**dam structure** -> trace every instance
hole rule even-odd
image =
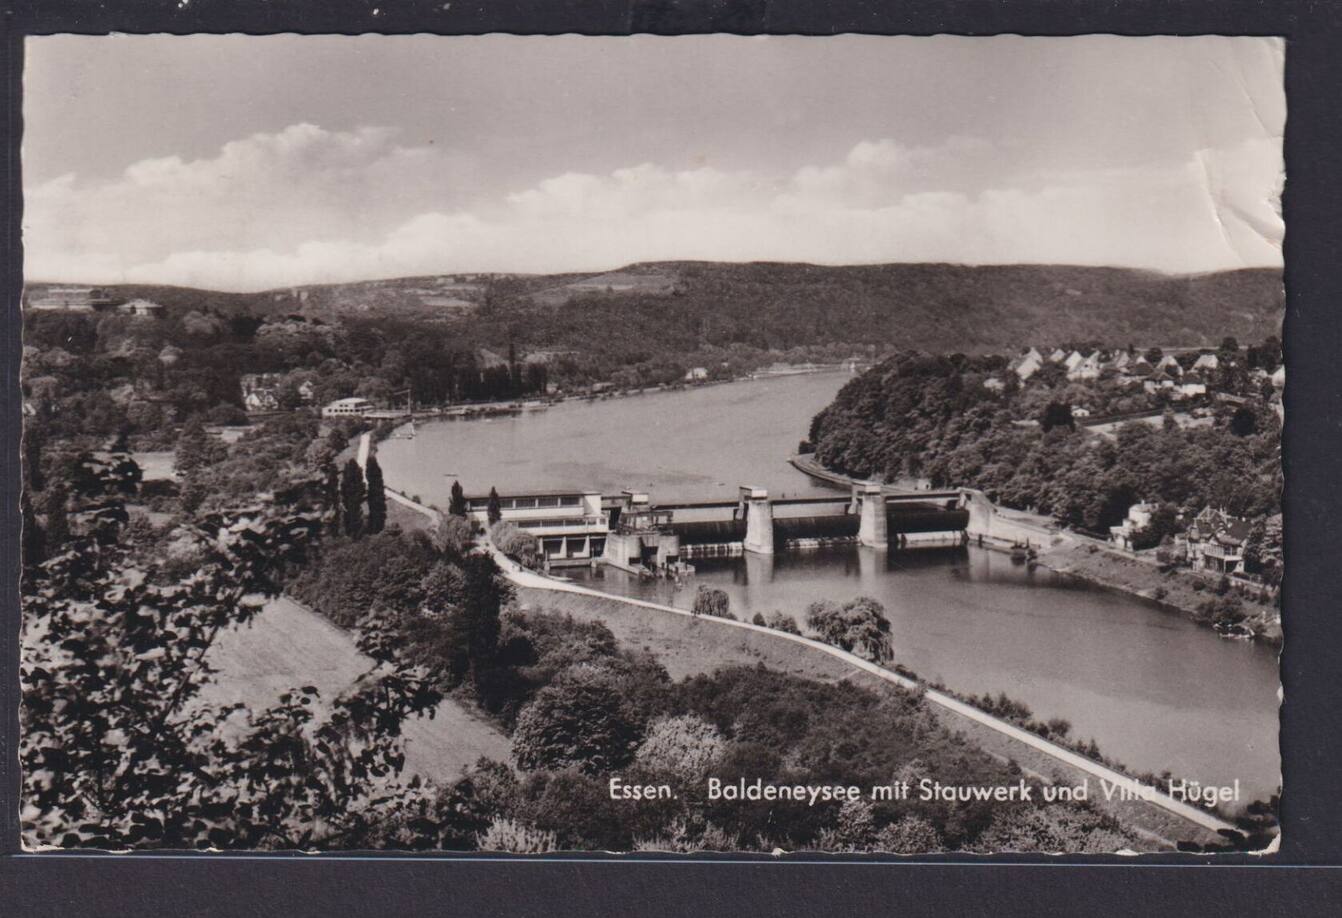
[[[971,518],[966,492],[957,490],[894,493],[880,484],[855,483],[848,492],[821,497],[772,497],[764,487],[741,486],[736,499],[682,500],[660,503],[648,492],[628,490],[606,497],[593,492],[550,492],[499,496],[500,517],[537,536],[547,566],[602,563],[637,573],[683,571],[685,563],[701,558],[755,555],[844,544],[896,550],[966,545]],[[484,499],[476,497],[469,500],[471,516],[483,516]]]

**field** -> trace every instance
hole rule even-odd
[[[209,661],[219,671],[215,682],[202,692],[202,700],[213,703],[243,702],[255,712],[274,704],[284,691],[302,685],[316,685],[324,699],[334,698],[370,669],[372,661],[358,650],[349,634],[296,602],[282,597],[272,602],[249,626],[223,634],[210,652]],[[414,720],[405,725],[406,776],[414,774],[440,782],[451,782],[482,757],[510,761],[510,743],[506,736],[450,697],[439,704],[434,717]]]

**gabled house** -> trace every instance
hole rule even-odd
[[[1182,376],[1184,370],[1176,358],[1172,355],[1164,355],[1156,365],[1156,369],[1165,373],[1170,376]]]
[[[1079,361],[1070,369],[1067,375],[1069,380],[1091,380],[1098,379],[1103,369],[1103,362],[1098,351]]]
[[[1243,571],[1244,551],[1252,526],[1250,522],[1209,506],[1197,515],[1185,534],[1188,563],[1196,569],[1226,574]]]
[[[1205,353],[1200,355],[1191,367],[1192,370],[1213,371],[1219,369],[1219,356],[1215,353]]]
[[[1064,365],[1069,373],[1085,359],[1083,355],[1078,351],[1074,350],[1068,354],[1064,361]]]
[[[1068,355],[1066,351],[1060,348],[1053,351],[1049,356],[1049,361],[1053,363],[1057,363],[1066,359]]]
[[[1044,359],[1037,349],[1031,347],[1027,352],[1011,362],[1009,369],[1017,374],[1022,382],[1026,381],[1042,367]]]

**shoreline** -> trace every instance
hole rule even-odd
[[[1203,578],[1191,572],[1178,570],[1163,574],[1154,564],[1110,549],[1094,541],[1056,530],[1053,545],[1040,544],[1035,563],[1057,574],[1072,577],[1093,585],[1152,603],[1166,611],[1177,613],[1211,631],[1212,622],[1204,618],[1198,608],[1202,601],[1216,595]],[[1241,597],[1246,611],[1245,621],[1253,631],[1253,639],[1278,648],[1282,645],[1280,614],[1275,610],[1247,597]],[[859,480],[826,468],[805,455],[794,455],[787,460],[793,467],[816,480],[837,487],[852,487]],[[970,534],[971,542],[989,550],[1010,551],[1008,547],[989,536],[976,537]],[[888,491],[902,490],[886,484]],[[1001,509],[993,505],[994,513],[1000,513]]]

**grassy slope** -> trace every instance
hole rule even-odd
[[[371,660],[358,651],[351,636],[317,614],[288,599],[282,597],[269,604],[250,626],[223,634],[210,652],[209,661],[219,672],[214,684],[205,687],[202,700],[215,703],[244,702],[254,711],[275,703],[282,691],[303,685],[317,685],[322,697],[330,700],[370,669]],[[450,698],[440,703],[434,717],[411,720],[405,727],[406,772],[442,782],[452,781],[481,757],[510,761],[510,740],[476,714]]]

